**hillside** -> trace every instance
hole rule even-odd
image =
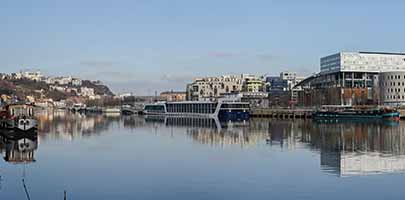
[[[68,92],[59,91],[55,90],[51,90],[50,86],[44,82],[40,81],[35,81],[27,79],[13,79],[11,80],[0,80],[0,94],[15,95],[19,98],[24,100],[26,96],[32,96],[36,98],[51,98],[56,101],[65,99],[71,97],[78,96],[74,91],[68,93]],[[82,83],[82,87],[86,87],[94,89],[96,95],[103,95],[112,96],[113,94],[107,86],[98,84],[95,84],[88,80],[84,80]]]
[[[112,96],[114,95],[111,90],[107,86],[99,84],[96,84],[91,81],[87,80],[83,80],[82,82],[82,86],[84,87],[93,88],[96,95],[103,95]]]

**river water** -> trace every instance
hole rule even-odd
[[[286,120],[252,119],[246,122],[231,122],[223,123],[210,119],[88,115],[71,114],[63,112],[50,112],[37,115],[40,122],[38,137],[18,141],[2,139],[0,150],[3,158],[0,159],[0,200],[27,199],[24,183],[31,200],[63,199],[63,191],[67,191],[67,199],[188,199],[368,199],[405,199],[405,121],[397,122],[384,121],[315,122],[311,120]]]

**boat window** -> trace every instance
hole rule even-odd
[[[146,107],[145,105],[145,110],[152,111],[160,112],[164,112],[164,106],[162,105],[147,105]]]

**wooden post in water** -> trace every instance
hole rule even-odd
[[[67,200],[67,194],[65,189],[64,192],[64,200]]]

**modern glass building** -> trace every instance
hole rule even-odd
[[[381,73],[392,72],[405,72],[405,53],[373,52],[342,52],[327,56],[320,59],[320,73],[310,77],[298,84],[304,87],[310,91],[306,96],[310,96],[309,105],[322,105],[329,104],[333,105],[338,104],[344,105],[359,104],[369,104],[384,103],[378,99],[380,98],[379,79]],[[322,94],[321,100],[315,100]],[[313,94],[315,89],[317,93]]]
[[[324,57],[320,59],[320,72],[318,78],[313,82],[313,86],[320,88],[340,87],[345,88],[371,88],[378,85],[378,74],[383,72],[398,71],[405,71],[405,53],[370,52],[342,52]]]
[[[377,73],[391,71],[405,70],[405,53],[398,53],[376,52],[340,52],[340,53],[324,57],[320,59],[321,74],[324,74],[340,72],[360,72]]]

